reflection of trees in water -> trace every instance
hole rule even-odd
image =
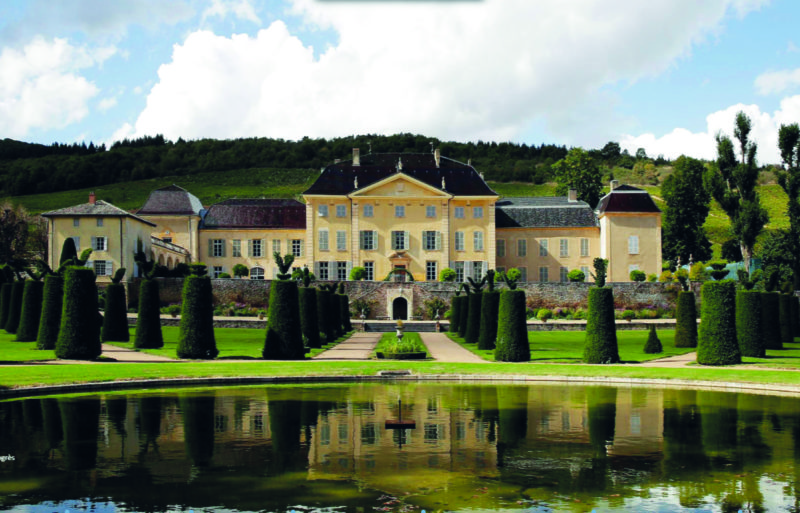
[[[497,392],[497,387],[491,386],[480,387],[480,393],[479,398],[480,409],[476,411],[476,416],[482,420],[486,424],[487,430],[487,439],[490,443],[496,441],[497,428],[499,420],[499,414]]]
[[[114,395],[105,397],[105,402],[107,417],[109,421],[119,435],[124,441],[127,436],[127,431],[125,425],[127,414],[127,397],[120,395]]]
[[[63,440],[63,428],[61,420],[61,416],[58,404],[58,400],[54,398],[46,398],[41,400],[42,415],[44,428],[45,438],[49,449],[52,450],[58,448]]]
[[[196,467],[206,467],[210,465],[214,453],[215,399],[214,395],[181,395],[180,401],[184,430],[184,438],[186,449],[186,453]]]
[[[153,452],[158,453],[158,439],[160,435],[160,429],[162,413],[162,400],[160,396],[144,396],[139,399],[139,415],[137,420],[139,432],[139,447],[140,445],[139,459],[142,460],[152,447]]]
[[[270,467],[271,473],[280,474],[292,470],[297,470],[305,468],[308,462],[308,445],[301,452],[301,440],[303,421],[303,405],[301,400],[290,390],[277,389],[268,391],[268,406],[270,430],[272,438],[272,449],[273,457]],[[311,414],[311,410],[307,410],[306,415]]]
[[[526,439],[528,423],[528,386],[508,386],[497,388],[498,417],[499,431],[497,443],[497,450],[498,466],[502,468],[506,452],[517,447],[522,439]]]
[[[609,387],[589,387],[586,392],[589,439],[593,454],[588,466],[581,467],[575,485],[575,489],[582,492],[607,490],[612,487],[610,476],[610,463],[608,459],[608,446],[613,445],[615,433],[617,389]]]
[[[709,461],[704,451],[702,433],[702,417],[696,402],[697,392],[692,390],[672,390],[668,389],[663,392],[664,403],[663,410],[663,474],[667,479],[680,480],[679,489],[679,500],[682,507],[697,508],[702,505],[701,499],[705,494],[703,482],[709,467]]]
[[[95,469],[98,449],[98,436],[101,405],[99,396],[75,399],[59,399],[58,404],[60,411],[64,437],[64,456],[69,470],[90,470]]]

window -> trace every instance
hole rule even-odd
[[[582,238],[580,243],[581,249],[581,257],[588,257],[589,255],[589,239],[585,238]]]
[[[544,257],[548,256],[548,241],[547,239],[543,239],[539,241],[539,256]]]
[[[426,261],[426,281],[436,281],[437,277],[437,261]]]
[[[300,257],[304,256],[303,247],[303,239],[292,239],[291,242],[291,252],[294,257]]]
[[[360,231],[360,249],[365,250],[377,250],[377,231],[368,230],[366,231]]]
[[[499,238],[496,242],[497,253],[497,257],[505,257],[506,255],[506,251],[505,240]]]
[[[92,249],[95,251],[107,251],[107,238],[102,236],[100,237],[92,237]]]
[[[395,217],[400,218],[401,218],[405,217],[405,206],[395,206]]]
[[[235,257],[241,257],[241,240],[235,239],[236,240],[232,240],[232,256]]]
[[[317,275],[319,280],[329,280],[329,262],[318,262],[318,271]]]
[[[561,266],[563,267],[560,267],[560,281],[563,282],[567,282],[568,280],[568,269],[569,268]]]
[[[473,242],[475,251],[484,251],[484,240],[483,235],[484,235],[482,231],[474,231],[473,234]]]
[[[338,218],[342,218],[346,217],[346,206],[344,205],[336,205],[336,217]]]
[[[548,282],[549,280],[549,268],[547,267],[539,267],[539,281],[542,282]]]
[[[458,219],[462,219],[465,218],[465,211],[464,207],[455,207],[454,210],[454,217]]]
[[[72,238],[75,245],[76,250],[80,253],[80,237],[78,236],[73,236],[75,237],[70,237]]]
[[[409,250],[409,233],[405,231],[392,231],[392,250]]]
[[[346,251],[346,231],[342,230],[336,230],[336,241],[337,251]]]
[[[365,270],[365,280],[370,281],[374,281],[374,262],[372,261],[365,261],[363,266]]]
[[[209,239],[209,257],[225,257],[225,243],[224,239]]]
[[[219,278],[220,274],[224,273],[223,272],[223,267],[221,266],[213,266],[213,278]]]
[[[348,278],[348,262],[338,261],[340,262],[336,262],[337,278],[335,278],[339,281],[346,281]]]
[[[526,257],[527,255],[527,240],[525,239],[521,239],[517,240],[517,256],[520,257]]]
[[[426,217],[429,218],[436,218],[436,207],[434,206],[426,206]]]
[[[264,280],[264,269],[260,267],[255,267],[250,269],[250,279],[253,280]]]
[[[629,273],[635,270],[639,270],[639,265],[633,264],[631,265],[629,265]]]
[[[519,267],[518,269],[520,272],[520,280],[518,280],[522,282],[526,282],[528,281],[527,274],[527,267]]]
[[[473,280],[479,281],[483,278],[484,272],[483,266],[484,262],[480,261],[474,261],[472,266],[473,272]]]
[[[96,226],[99,227],[103,227],[104,225],[104,219],[102,218],[97,218],[96,221]]]
[[[162,240],[163,242],[168,243],[172,243],[173,241],[172,237],[163,237]]]
[[[569,243],[568,239],[564,239],[562,238],[559,242],[559,251],[560,257],[568,257],[569,251]]]
[[[456,277],[456,282],[461,282],[465,281],[464,270],[465,272],[465,266],[463,261],[457,261],[453,264],[455,265]]]
[[[329,251],[329,237],[328,230],[320,230],[318,233],[318,249],[321,251]]]
[[[629,254],[639,254],[639,237],[635,235],[628,237],[628,250]]]
[[[318,215],[321,217],[328,217],[329,212],[328,209],[328,205],[319,205],[318,210]]]
[[[423,231],[423,239],[424,249],[427,251],[433,251],[441,249],[441,233],[434,231]]]
[[[111,261],[99,260],[95,260],[93,263],[94,273],[95,271],[96,276],[111,276],[112,272],[113,262]]]
[[[458,251],[464,251],[465,247],[464,232],[459,231],[455,231],[455,250]]]
[[[363,217],[374,217],[374,209],[373,205],[364,205],[363,208]]]
[[[476,206],[478,207],[473,207],[473,218],[483,218],[483,214],[484,210],[482,206]]]
[[[281,241],[276,239],[275,239],[273,240],[272,241],[272,252],[273,254],[277,252],[277,253],[281,254]]]
[[[252,239],[248,241],[249,251],[249,256],[257,258],[260,258],[264,256],[263,251],[264,253],[264,242],[260,239]]]
[[[73,227],[79,227],[80,225],[80,218],[73,218]]]

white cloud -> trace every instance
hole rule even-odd
[[[799,69],[789,70],[772,71],[763,73],[756,78],[755,85],[758,94],[763,95],[778,94],[796,86],[800,85],[800,67]]]
[[[716,31],[729,13],[741,15],[760,6],[763,0],[664,0],[659,2],[579,0],[568,4],[558,0],[488,0],[481,2],[402,3],[386,2],[318,2],[314,0],[293,0],[292,13],[303,16],[307,26],[334,30],[339,41],[315,58],[313,50],[289,32],[285,24],[277,21],[254,36],[221,37],[209,32],[194,32],[173,49],[172,61],[159,68],[159,82],[148,92],[147,105],[135,123],[136,135],[162,133],[171,138],[262,136],[292,138],[371,133],[415,132],[456,139],[515,139],[533,122],[544,122],[553,135],[569,141],[576,134],[591,134],[599,142],[609,140],[611,103],[600,91],[601,86],[658,75],[690,51],[691,46]]]
[[[5,47],[0,54],[0,106],[0,133],[10,137],[20,137],[37,128],[61,128],[84,118],[88,113],[88,101],[98,93],[98,88],[84,77],[75,73],[79,70],[100,64],[114,53],[114,47],[94,49],[72,46],[66,39],[55,39],[48,41],[42,38],[36,38],[21,50]]]
[[[781,125],[795,123],[800,119],[800,95],[782,99],[779,109],[771,114],[761,111],[760,106],[738,104],[710,114],[706,117],[707,131],[694,133],[682,128],[677,128],[664,136],[658,137],[651,133],[636,136],[623,134],[619,144],[632,154],[640,147],[645,148],[648,155],[653,156],[661,154],[670,159],[683,155],[710,160],[716,159],[716,144],[715,137],[718,132],[733,137],[734,118],[739,111],[743,111],[750,117],[752,124],[751,139],[758,144],[757,161],[762,164],[777,164],[781,162],[778,146],[778,131]]]
[[[117,97],[113,96],[111,97],[107,97],[100,100],[97,107],[99,111],[104,112],[117,105],[118,102]]]
[[[203,22],[211,17],[217,17],[224,18],[231,14],[238,19],[245,20],[260,24],[261,20],[256,13],[251,0],[212,0],[211,5],[205,9],[202,15]]]

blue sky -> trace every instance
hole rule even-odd
[[[258,136],[286,138],[346,136],[355,133],[420,133],[443,139],[512,141],[598,147],[613,139],[632,151],[642,146],[652,155],[714,157],[714,134],[731,130],[736,111],[744,110],[752,117],[761,162],[777,162],[776,135],[780,124],[800,121],[800,36],[794,30],[800,18],[800,3],[786,0],[616,0],[610,3],[597,0],[499,0],[434,2],[302,0],[140,0],[135,2],[96,0],[5,0],[0,11],[0,137],[43,143],[80,141],[109,142],[119,138],[161,133],[171,139],[224,138]]]

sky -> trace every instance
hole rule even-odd
[[[741,109],[751,117],[760,164],[780,163],[776,134],[781,124],[800,123],[800,2],[789,0],[412,0],[70,0],[4,0],[0,5],[0,137],[40,143],[106,142],[160,133],[170,139],[265,137],[291,139],[408,132],[454,141],[505,141],[599,148],[613,140],[632,153],[643,147],[649,156],[715,158],[715,134],[732,134],[734,117]]]

